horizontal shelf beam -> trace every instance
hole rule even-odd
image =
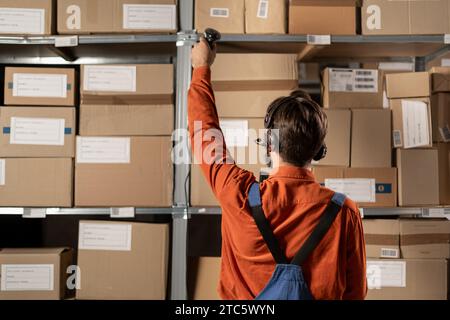
[[[55,215],[111,215],[110,208],[104,207],[106,208],[32,208],[34,209],[44,211],[46,216]],[[186,210],[185,208],[175,208],[165,207],[163,208],[136,208],[135,211],[136,215],[181,215],[185,214]],[[0,208],[0,215],[23,215],[25,210],[30,208],[21,208],[13,207],[11,208]]]

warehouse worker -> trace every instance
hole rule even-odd
[[[312,299],[364,299],[367,291],[366,282],[365,249],[361,218],[357,207],[353,201],[343,198],[316,182],[310,167],[311,161],[324,151],[324,140],[327,129],[326,117],[321,108],[305,95],[295,93],[291,96],[275,100],[269,107],[265,122],[266,127],[279,130],[279,150],[271,149],[271,141],[266,141],[275,171],[263,183],[257,184],[254,174],[235,165],[226,149],[223,139],[212,139],[203,137],[206,131],[220,132],[219,120],[211,83],[211,67],[215,58],[215,49],[211,50],[204,38],[192,48],[193,76],[188,98],[188,113],[191,142],[197,161],[201,161],[201,168],[222,208],[222,258],[220,280],[218,291],[222,299],[253,299],[258,297],[270,287],[269,282],[276,281],[278,271],[289,272],[288,266],[313,233],[333,206],[338,208],[322,237],[301,260],[301,269]],[[206,150],[216,150],[214,161],[205,158]],[[285,299],[291,299],[289,291]],[[269,294],[265,298],[275,298]]]

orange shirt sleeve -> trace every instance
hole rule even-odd
[[[235,195],[229,193],[239,193],[244,194],[248,186],[252,179],[253,174],[238,167],[227,150],[220,127],[218,113],[215,104],[215,98],[211,83],[211,72],[209,66],[194,68],[192,80],[188,95],[188,122],[191,145],[196,162],[194,163],[199,163],[206,179],[218,200],[226,187],[229,199]],[[236,197],[236,199],[241,199],[241,197]]]
[[[365,244],[361,217],[358,209],[357,213],[352,211],[348,213],[349,217],[348,222],[347,262],[346,263],[346,288],[344,294],[343,299],[348,300],[361,300],[365,299],[367,292],[366,267],[366,261]]]

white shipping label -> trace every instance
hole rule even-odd
[[[425,102],[419,101],[406,100],[402,100],[403,126],[403,140],[404,148],[411,148],[416,147],[425,146],[429,145],[430,141],[429,127],[428,106]]]
[[[132,235],[132,225],[130,224],[86,223],[80,223],[79,234],[79,249],[84,250],[96,250],[119,251],[131,251]]]
[[[399,249],[385,248],[381,248],[380,258],[399,258]]]
[[[406,287],[406,261],[383,261],[367,260],[367,280],[369,289],[380,289],[384,287]]]
[[[176,29],[176,5],[153,5],[123,4],[123,29],[156,30],[172,30]]]
[[[378,91],[378,70],[358,69],[330,69],[329,78],[329,90],[332,92],[354,92],[377,93]]]
[[[393,143],[394,147],[402,147],[403,144],[402,141],[401,131],[399,130],[394,130],[393,133]]]
[[[77,137],[77,163],[123,163],[125,164],[130,163],[130,138],[90,137]]]
[[[11,120],[10,144],[42,145],[64,146],[65,134],[65,119],[30,118],[12,117]]]
[[[0,33],[5,34],[45,34],[45,9],[14,8],[5,8],[1,7],[0,10]]]
[[[331,43],[331,35],[307,35],[307,44],[320,45],[330,45]]]
[[[269,0],[260,0],[258,6],[257,17],[260,18],[266,19],[268,18],[269,4]]]
[[[39,74],[13,73],[13,96],[18,97],[54,98],[67,98],[67,75],[63,74]]]
[[[229,16],[229,8],[211,8],[210,11],[210,16],[213,17],[228,18]]]
[[[450,59],[441,59],[441,66],[444,67],[450,67]]]
[[[381,70],[400,71],[407,71],[414,72],[414,63],[410,62],[380,62],[377,69]]]
[[[6,177],[5,179],[6,173],[6,160],[4,159],[0,159],[0,186],[1,186],[5,185]]]
[[[222,130],[227,147],[248,147],[248,121],[244,120],[220,120],[220,126]]]
[[[356,178],[352,179],[325,179],[325,187],[329,188],[336,192],[343,193],[355,202],[376,203],[376,186],[375,179],[366,179]]]
[[[84,68],[84,74],[83,89],[86,91],[127,92],[136,92],[136,66],[98,66],[86,65]]]
[[[54,264],[2,264],[1,269],[1,291],[54,291]]]

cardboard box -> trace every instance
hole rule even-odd
[[[441,205],[450,205],[450,145],[447,143],[438,143],[434,146],[438,149],[439,176],[439,201]]]
[[[44,35],[51,35],[55,32],[56,9],[54,0],[24,0],[20,1],[12,0],[0,0],[0,34],[7,35],[31,35],[35,36]]]
[[[343,193],[356,202],[362,207],[397,207],[397,172],[395,168],[354,168],[332,167],[319,167],[315,166],[313,169],[316,181],[335,191]]]
[[[439,205],[439,181],[438,150],[434,149],[397,149],[397,160],[399,192],[399,206],[414,206],[435,205]]]
[[[154,135],[171,135],[174,127],[174,110],[173,105],[80,105],[79,134],[83,136],[131,136]]]
[[[244,34],[245,28],[245,0],[195,0],[195,29],[200,32],[202,32],[207,28],[212,28],[218,30],[224,34]]]
[[[396,219],[363,219],[363,227],[366,246],[366,256],[370,258],[400,258],[400,238],[399,234],[400,232],[399,221]]]
[[[291,0],[289,7],[289,34],[311,34],[318,35],[322,34],[345,35],[355,35],[359,26],[358,19],[358,14],[361,1],[349,0],[324,0],[320,1],[314,0]]]
[[[436,93],[431,96],[431,109],[432,131],[432,138],[433,142],[450,142],[450,93]]]
[[[327,68],[323,71],[322,90],[323,108],[337,108],[341,109],[356,108],[383,108],[383,78],[378,70],[358,69]]]
[[[352,110],[352,117],[351,158],[351,167],[377,167],[384,168],[392,166],[391,125],[391,110],[365,110],[363,109],[357,110]]]
[[[81,289],[76,291],[76,298],[83,300],[164,300],[166,296],[168,269],[169,239],[169,226],[165,224],[154,224],[123,222],[85,221],[79,221],[78,266],[81,270]]]
[[[430,69],[431,76],[431,89],[433,93],[442,92],[450,92],[450,68],[448,67],[434,67]]]
[[[220,279],[221,261],[221,257],[190,257],[189,261],[188,280],[188,288],[189,298],[195,300],[221,300],[217,289]]]
[[[287,9],[285,0],[273,0],[269,1],[251,0],[245,0],[245,33],[250,34],[286,34]]]
[[[101,33],[173,33],[177,31],[177,15],[176,0],[88,0],[58,0],[58,15],[57,28],[59,34],[78,34]]]
[[[140,65],[81,65],[81,96],[82,104],[173,104],[174,82],[173,64],[159,64],[149,65],[144,64]]]
[[[405,72],[407,73],[402,73],[386,74],[386,84],[387,96],[389,99],[400,98],[407,98],[430,97],[430,76],[428,72]]]
[[[67,281],[69,274],[66,269],[74,263],[74,253],[72,249],[68,248],[36,248],[32,249],[0,249],[0,273],[1,279],[0,296],[0,300],[58,300],[70,297],[74,292],[67,287]]]
[[[450,221],[446,220],[422,219],[400,219],[400,240],[402,257],[408,259],[412,258],[425,259],[450,259]]]
[[[75,108],[32,107],[0,107],[0,157],[66,157],[64,158],[74,157],[75,153],[75,134],[76,128],[75,121]]]
[[[298,75],[297,56],[294,54],[218,54],[212,69],[212,78],[213,86],[216,91],[232,91],[255,90],[291,90],[298,87]]]
[[[367,274],[369,290],[366,300],[446,300],[448,288],[448,264],[447,260],[430,259],[391,260],[367,259]]]
[[[408,98],[406,99],[390,99],[390,105],[392,110],[393,130],[393,147],[396,148],[406,148],[404,149],[423,147],[432,147],[432,126],[431,115],[430,98]]]
[[[364,0],[362,10],[362,34],[367,35],[396,35],[419,34],[443,34],[448,33],[450,29],[449,20],[449,12],[448,1],[444,0],[429,1],[427,0],[410,0],[402,1],[380,0]]]
[[[68,158],[7,158],[5,159],[0,159],[0,206],[7,207],[48,207],[52,208],[57,207],[72,207],[73,179],[73,160]]]
[[[328,132],[325,141],[327,148],[327,153],[326,157],[315,164],[315,165],[338,166],[342,166],[346,167],[350,166],[350,156],[351,134],[351,110],[345,110],[325,109],[328,121]]]
[[[299,78],[300,86],[304,85],[319,84],[320,84],[321,80],[320,75],[320,64],[318,63],[305,63],[301,62],[303,63],[299,63]]]
[[[217,110],[220,118],[261,118],[265,117],[269,105],[277,98],[290,95],[291,90],[251,90],[247,91],[214,91]]]
[[[238,166],[254,173],[256,180],[260,178],[261,169],[267,167],[266,157],[265,159],[266,152],[265,148],[256,144],[255,139],[264,137],[263,122],[262,118],[243,119],[227,118],[221,120],[221,126],[224,134],[227,147]],[[218,202],[204,176],[199,164],[199,160],[195,158],[195,162],[191,166],[191,204],[194,206],[217,206]],[[243,141],[239,140],[238,136],[247,137]],[[235,128],[234,132],[226,128]],[[236,141],[231,144],[230,141]]]
[[[75,205],[85,207],[93,206],[132,207],[163,207],[172,205],[172,176],[173,167],[171,159],[171,137],[77,137],[77,146],[75,170]]]
[[[75,106],[75,93],[77,89],[75,78],[75,70],[70,68],[38,68],[16,67],[5,67],[5,76],[4,93],[5,105],[24,105],[47,106]]]

